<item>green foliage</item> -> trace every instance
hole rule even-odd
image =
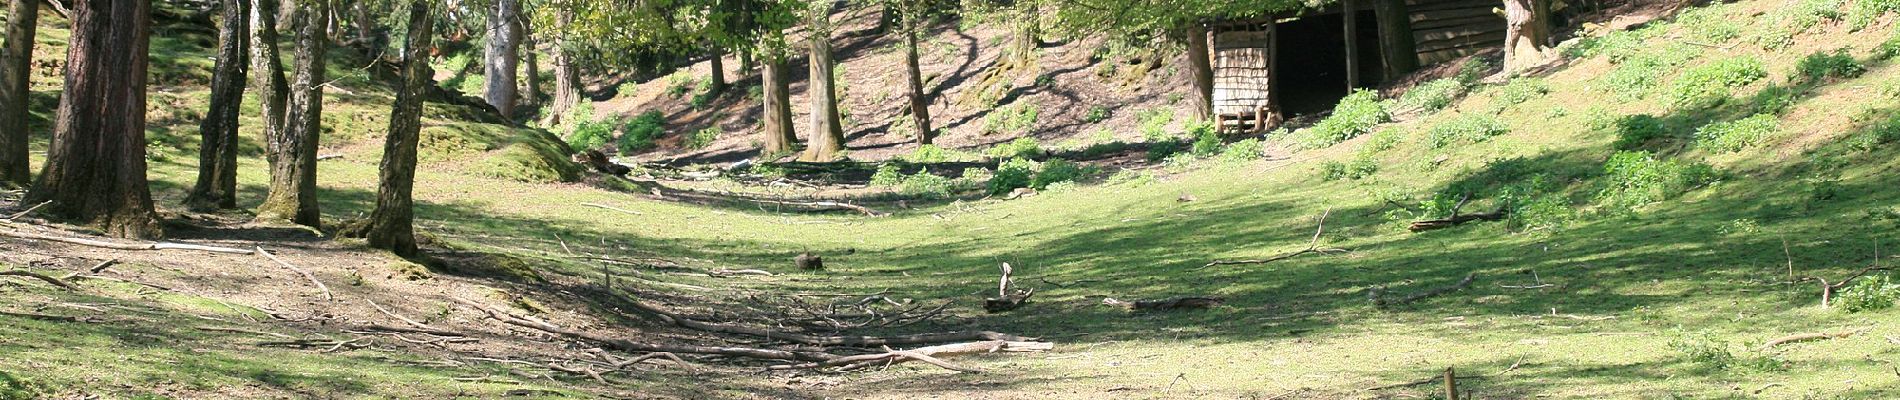
[[[1838,304],[1847,312],[1876,311],[1892,308],[1900,297],[1900,283],[1895,283],[1886,275],[1872,275],[1857,281],[1852,285],[1841,291],[1838,298]]]
[[[1342,99],[1328,117],[1313,126],[1298,132],[1295,141],[1300,147],[1308,149],[1324,148],[1370,132],[1379,125],[1390,120],[1390,114],[1376,92],[1368,90],[1358,90]]]
[[[1256,160],[1265,156],[1265,143],[1258,139],[1250,138],[1238,141],[1227,145],[1221,149],[1219,156],[1221,160],[1229,162],[1244,162]]]
[[[1111,111],[1106,107],[1097,105],[1090,108],[1082,118],[1082,122],[1089,124],[1095,124],[1105,121],[1111,117]]]
[[[1146,161],[1151,162],[1156,162],[1165,160],[1179,153],[1183,152],[1188,145],[1180,141],[1172,140],[1164,140],[1166,141],[1150,142],[1145,157]]]
[[[1742,32],[1742,27],[1736,19],[1724,14],[1725,7],[1718,4],[1704,7],[1692,8],[1681,13],[1676,19],[1676,24],[1686,29],[1692,37],[1710,44],[1718,44],[1725,43],[1740,37]]]
[[[692,92],[693,88],[699,84],[697,79],[687,72],[683,71],[666,76],[666,84],[664,92],[666,96],[675,98],[682,97]],[[629,90],[627,86],[623,85],[620,94],[622,96],[630,95],[633,92]]]
[[[1438,124],[1427,131],[1427,144],[1434,148],[1443,148],[1454,143],[1479,143],[1510,132],[1509,126],[1494,116],[1485,114],[1463,114]]]
[[[940,163],[963,160],[973,158],[967,153],[948,150],[933,144],[925,144],[914,149],[909,153],[898,157],[906,162],[915,163]]]
[[[723,130],[717,126],[712,126],[699,130],[683,139],[682,146],[686,148],[695,150],[702,149],[710,145],[723,135]]]
[[[591,150],[603,148],[613,140],[613,134],[614,124],[610,121],[594,120],[579,123],[567,136],[566,141],[572,147],[579,150]]]
[[[1548,93],[1550,89],[1548,85],[1543,79],[1533,78],[1518,78],[1511,81],[1499,89],[1499,93],[1495,98],[1494,102],[1498,103],[1500,109],[1525,102]]]
[[[1498,202],[1511,209],[1506,222],[1511,229],[1519,231],[1527,231],[1559,228],[1575,222],[1578,217],[1570,202],[1559,191],[1557,180],[1548,174],[1538,173],[1527,178],[1507,185],[1499,191],[1497,198]]]
[[[788,171],[781,164],[769,163],[756,163],[750,166],[747,170],[751,173],[765,179],[778,179],[788,176]]]
[[[1139,127],[1142,136],[1150,142],[1158,142],[1167,140],[1170,136],[1166,129],[1168,125],[1172,124],[1175,118],[1175,112],[1171,109],[1163,107],[1138,112],[1137,118],[1140,122]]]
[[[1888,61],[1900,56],[1900,30],[1895,30],[1890,36],[1876,46],[1872,51],[1871,58],[1876,61]]]
[[[1041,190],[1047,189],[1051,185],[1064,182],[1075,182],[1093,173],[1092,168],[1062,159],[1053,159],[1041,164],[1031,184],[1034,189]]]
[[[1800,100],[1799,93],[1795,89],[1778,85],[1771,85],[1754,95],[1755,113],[1781,115],[1787,113]]]
[[[1731,344],[1717,339],[1707,331],[1693,334],[1678,331],[1675,337],[1668,343],[1668,347],[1674,351],[1686,361],[1711,370],[1726,371],[1742,369],[1758,371],[1774,371],[1782,369],[1782,362],[1773,358],[1764,356],[1740,356],[1730,350]]]
[[[1458,73],[1453,77],[1459,82],[1466,86],[1473,85],[1487,76],[1494,70],[1500,68],[1497,63],[1489,59],[1481,57],[1473,57],[1461,64]]]
[[[990,194],[995,195],[1007,194],[1015,189],[1028,187],[1032,184],[1036,174],[1036,165],[1031,161],[1020,158],[1012,158],[999,164],[996,170],[988,182],[988,190]]]
[[[509,142],[501,145],[497,150],[486,153],[478,162],[482,167],[477,173],[484,176],[532,183],[571,182],[579,179],[583,169],[569,158],[572,149],[550,133],[538,130],[516,129],[510,132]]]
[[[1900,116],[1895,116],[1871,124],[1847,139],[1848,147],[1853,150],[1863,152],[1870,152],[1900,140]]]
[[[1771,139],[1779,133],[1779,118],[1772,114],[1757,114],[1735,121],[1714,123],[1703,126],[1696,132],[1695,137],[1700,147],[1713,152],[1736,152],[1760,145]]]
[[[5,371],[0,371],[0,400],[29,400],[39,398],[39,394],[43,388],[33,382],[14,377]]]
[[[985,135],[1009,133],[1027,133],[1033,126],[1039,116],[1039,110],[1037,104],[1025,102],[992,110],[984,119],[981,133]]]
[[[1640,148],[1653,141],[1671,136],[1661,119],[1647,114],[1637,114],[1623,117],[1616,120],[1613,125],[1617,139],[1614,143],[1614,148],[1622,150],[1632,150]]]
[[[1846,13],[1845,19],[1851,29],[1857,31],[1864,29],[1873,21],[1886,14],[1900,11],[1900,0],[1854,0]]]
[[[1663,33],[1661,28],[1652,26],[1638,29],[1621,31],[1614,31],[1600,37],[1589,37],[1581,39],[1578,45],[1565,48],[1565,56],[1571,58],[1587,58],[1599,56],[1607,57],[1610,62],[1620,64],[1633,59],[1646,52],[1651,46],[1650,40]]]
[[[985,155],[997,159],[1020,158],[1034,158],[1042,156],[1045,152],[1039,140],[1033,137],[1021,137],[1006,143],[997,145],[985,151]]]
[[[899,164],[887,163],[879,166],[869,180],[869,185],[879,187],[896,187],[902,184],[906,176],[901,172]]]
[[[1714,104],[1723,101],[1731,95],[1732,89],[1750,84],[1767,77],[1768,73],[1762,61],[1752,56],[1742,56],[1725,59],[1690,69],[1672,83],[1670,91],[1671,95],[1670,104],[1679,109],[1683,109]]]
[[[1609,212],[1628,212],[1637,207],[1674,198],[1693,188],[1713,181],[1717,176],[1714,170],[1706,164],[1661,159],[1647,152],[1639,151],[1619,151],[1607,160],[1604,166],[1602,181],[1604,188],[1597,193],[1596,201]]]
[[[1361,153],[1348,162],[1330,161],[1322,163],[1321,168],[1322,180],[1326,181],[1347,180],[1357,180],[1369,177],[1378,172],[1379,166],[1375,160],[1367,154]]]
[[[927,170],[905,177],[899,186],[899,192],[905,195],[926,198],[939,198],[948,197],[955,192],[955,184],[951,179],[933,174]]]
[[[664,134],[664,115],[658,111],[648,111],[627,122],[621,129],[621,135],[617,141],[618,148],[622,154],[630,154],[653,149],[655,145],[655,141]]]
[[[1824,51],[1817,51],[1806,56],[1797,64],[1795,76],[1790,79],[1801,79],[1807,82],[1820,82],[1828,78],[1843,79],[1849,79],[1858,77],[1867,71],[1867,68],[1849,54],[1847,48],[1839,48],[1832,52]]]
[[[1628,49],[1631,53],[1622,55],[1622,59],[1618,61],[1616,56],[1611,59],[1618,65],[1599,79],[1601,88],[1615,95],[1618,100],[1627,101],[1639,100],[1646,97],[1661,84],[1661,77],[1679,68],[1699,55],[1699,50],[1676,45],[1654,49],[1652,44],[1641,44],[1642,47]]]
[[[1444,78],[1426,82],[1412,87],[1400,97],[1397,108],[1403,110],[1418,110],[1429,112],[1441,110],[1453,104],[1459,96],[1463,94],[1467,87],[1465,83],[1453,78]]]
[[[1190,152],[1198,157],[1209,157],[1217,154],[1221,150],[1223,142],[1222,139],[1211,123],[1203,122],[1197,122],[1188,127],[1188,132],[1194,139]]]

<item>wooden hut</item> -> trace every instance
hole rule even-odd
[[[1329,7],[1291,12],[1255,19],[1213,22],[1208,25],[1214,79],[1213,108],[1224,130],[1258,131],[1277,125],[1284,115],[1322,112],[1356,88],[1373,87],[1384,80],[1394,57],[1414,56],[1412,66],[1439,63],[1503,45],[1506,27],[1504,19],[1492,10],[1499,5],[1496,0],[1343,0]],[[1380,14],[1406,15],[1405,21],[1379,21]]]

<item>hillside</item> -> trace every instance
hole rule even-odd
[[[946,107],[945,153],[922,158],[900,137],[881,131],[897,102],[876,99],[893,71],[881,36],[844,45],[855,160],[909,162],[854,166],[764,165],[711,175],[644,162],[632,182],[580,170],[551,132],[486,123],[480,111],[431,103],[417,211],[432,261],[423,266],[304,230],[246,224],[247,214],[185,214],[178,205],[194,174],[195,113],[203,107],[206,42],[191,32],[160,35],[152,100],[153,188],[179,242],[265,248],[328,284],[332,300],[289,268],[257,256],[114,250],[0,236],[0,268],[92,276],[73,292],[25,279],[0,278],[0,398],[502,397],[741,398],[1435,398],[1444,369],[1454,367],[1468,398],[1892,398],[1900,395],[1899,286],[1888,282],[1900,220],[1900,65],[1900,7],[1883,0],[1743,0],[1657,11],[1651,23],[1593,21],[1560,48],[1564,60],[1516,78],[1491,80],[1484,56],[1446,65],[1401,93],[1350,96],[1333,112],[1259,138],[1219,138],[1161,119],[1173,77],[1158,71],[1131,88],[1096,79],[1092,39],[1045,47],[1043,69],[1057,77],[997,109],[1036,104],[1028,150],[1011,133],[980,134],[991,109]],[[682,328],[641,303],[707,321],[820,334],[811,318],[940,310],[915,320],[834,330],[867,336],[990,329],[1053,341],[1053,351],[960,357],[951,362],[986,371],[966,374],[916,362],[862,371],[763,371],[774,362],[705,355],[614,366],[634,354],[596,355],[601,344],[503,324],[462,300],[601,335],[648,343],[807,348],[784,341]],[[325,214],[343,219],[368,211],[389,93],[351,63],[338,62],[325,117],[327,155],[319,173]],[[661,110],[675,136],[719,120],[726,134],[696,152],[665,145],[637,160],[732,161],[753,157],[741,99],[697,112],[661,77],[593,105],[602,117]],[[995,57],[987,43],[1003,32],[943,25],[934,40],[982,51],[935,54],[926,63],[942,80],[972,74]],[[1036,288],[1034,300],[1014,312],[986,313],[1001,262],[1013,265],[1016,285]],[[757,201],[852,198],[889,216],[793,212]],[[1218,297],[1223,303],[1205,310],[1129,311],[1103,302]],[[247,150],[241,180],[247,208],[262,196],[263,161]],[[28,216],[0,228],[73,237],[85,231]],[[473,341],[366,330],[368,325],[407,326],[402,317]],[[41,60],[63,42],[54,18],[42,18]],[[1416,222],[1475,215],[1491,218],[1413,232]],[[50,67],[34,87],[41,103],[60,91]],[[800,270],[791,260],[804,252],[824,256],[826,270]],[[8,192],[0,216],[30,211]],[[1097,104],[1111,117],[1080,125]],[[1864,275],[1824,297],[1822,286]]]

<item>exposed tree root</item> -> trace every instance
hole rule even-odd
[[[8,271],[0,271],[0,276],[17,276],[34,278],[67,290],[78,290],[78,287],[58,278],[22,270],[12,270]]]

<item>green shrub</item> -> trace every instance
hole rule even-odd
[[[1000,163],[988,182],[988,191],[993,195],[1000,195],[1007,194],[1015,189],[1029,187],[1036,175],[1036,167],[1034,163],[1028,160],[1020,158],[1013,158]]]
[[[1145,157],[1148,162],[1157,162],[1165,160],[1183,151],[1188,145],[1182,142],[1173,140],[1150,142]]]
[[[1602,181],[1605,187],[1596,194],[1597,202],[1610,212],[1627,212],[1640,206],[1674,198],[1693,188],[1713,181],[1716,175],[1713,169],[1705,164],[1680,162],[1675,160],[1665,160],[1643,151],[1619,151],[1605,162]]]
[[[586,121],[577,125],[568,135],[565,141],[573,148],[578,151],[593,150],[603,148],[613,140],[613,123],[609,121]]]
[[[1870,152],[1900,140],[1900,117],[1891,117],[1883,121],[1880,121],[1868,126],[1861,131],[1848,138],[1847,142],[1850,149],[1863,152]]]
[[[1600,85],[1602,89],[1615,95],[1618,100],[1627,101],[1639,100],[1648,96],[1661,82],[1660,78],[1679,68],[1699,55],[1699,50],[1678,45],[1665,47],[1658,49],[1649,49],[1651,45],[1645,44],[1644,51],[1628,55],[1622,60],[1617,62],[1617,66],[1600,78]]]
[[[1747,356],[1738,355],[1730,350],[1730,343],[1719,340],[1707,332],[1692,334],[1678,331],[1673,339],[1668,343],[1668,347],[1676,352],[1686,361],[1710,370],[1723,371],[1742,369],[1761,371],[1773,371],[1782,369],[1782,362],[1771,357],[1755,355]]]
[[[1858,31],[1865,28],[1873,21],[1886,14],[1894,12],[1900,12],[1900,0],[1855,0],[1846,13],[1846,20],[1851,30]]]
[[[1652,141],[1670,136],[1662,120],[1654,116],[1646,114],[1639,114],[1635,115],[1629,115],[1619,119],[1613,124],[1617,138],[1613,147],[1622,150],[1632,150],[1637,149]]]
[[[1887,61],[1900,56],[1900,30],[1895,30],[1889,37],[1876,46],[1872,51],[1871,58],[1876,61]]]
[[[1894,283],[1887,275],[1873,275],[1857,281],[1851,286],[1841,291],[1838,298],[1838,304],[1847,312],[1876,311],[1892,308],[1900,297],[1900,283]]]
[[[1676,19],[1676,23],[1684,27],[1693,36],[1702,41],[1712,44],[1721,44],[1735,39],[1741,36],[1742,28],[1736,20],[1724,14],[1722,6],[1715,5],[1695,8],[1682,12]]]
[[[1346,162],[1334,161],[1328,161],[1321,164],[1322,181],[1348,180],[1357,180],[1372,176],[1378,171],[1379,166],[1375,160],[1365,154],[1361,154]]]
[[[1434,148],[1442,148],[1455,143],[1479,143],[1510,132],[1510,127],[1494,116],[1482,114],[1463,114],[1441,123],[1431,128],[1427,133],[1427,143]]]
[[[875,187],[896,187],[901,185],[906,177],[902,172],[899,165],[891,163],[880,165],[871,177],[868,184]]]
[[[1779,131],[1779,118],[1772,114],[1757,114],[1735,121],[1714,123],[1703,126],[1695,134],[1698,145],[1709,151],[1725,153],[1736,152],[1760,145],[1777,135]]]
[[[713,126],[699,130],[683,139],[682,146],[686,148],[695,150],[702,149],[710,145],[722,136],[723,132],[721,128],[717,126]]]
[[[664,134],[664,115],[657,111],[648,111],[629,121],[621,127],[621,134],[617,142],[620,153],[629,154],[649,150],[655,148],[655,141]]]
[[[1599,37],[1591,37],[1580,40],[1578,45],[1566,48],[1566,56],[1572,58],[1588,58],[1598,56],[1605,56],[1610,62],[1620,64],[1648,51],[1652,44],[1650,40],[1664,32],[1660,27],[1653,26],[1639,29],[1612,32]]]
[[[1500,103],[1501,108],[1523,103],[1530,100],[1548,93],[1550,89],[1543,79],[1531,78],[1519,78],[1513,80],[1499,89],[1499,92],[1494,101]]]
[[[1374,153],[1382,152],[1397,146],[1409,133],[1403,129],[1397,128],[1387,128],[1374,133],[1367,140],[1364,148],[1360,151]]]
[[[1031,187],[1038,190],[1047,189],[1050,185],[1063,182],[1075,182],[1090,174],[1090,168],[1076,163],[1061,159],[1053,159],[1041,164],[1031,183]]]
[[[1256,160],[1265,156],[1265,143],[1258,139],[1249,138],[1229,144],[1221,149],[1219,156],[1221,160],[1229,162],[1244,162]]]
[[[1466,60],[1460,67],[1459,71],[1454,77],[1457,81],[1463,83],[1466,87],[1474,84],[1491,74],[1492,70],[1498,69],[1500,66],[1495,62],[1489,59],[1481,57],[1473,57]]]
[[[1195,140],[1192,145],[1190,152],[1198,157],[1209,157],[1217,154],[1221,149],[1223,143],[1222,139],[1211,123],[1200,122],[1190,126],[1188,132]]]
[[[1021,103],[1015,105],[997,108],[985,116],[981,131],[984,135],[1007,133],[1027,133],[1033,126],[1039,115],[1039,107],[1032,103]]]
[[[697,80],[688,73],[682,71],[668,76],[666,79],[666,88],[664,92],[668,97],[679,98],[691,92],[693,87],[697,84]],[[623,85],[620,94],[622,96],[630,95],[633,92],[626,90],[627,86]]]
[[[950,156],[946,150],[934,144],[921,145],[905,156],[900,157],[905,161],[913,163],[940,163],[949,161]]]
[[[1174,121],[1175,115],[1173,109],[1163,108],[1156,108],[1139,112],[1137,116],[1140,123],[1139,129],[1144,138],[1151,142],[1159,142],[1171,138],[1165,128]]]
[[[1399,109],[1405,110],[1438,111],[1450,106],[1458,97],[1463,94],[1467,87],[1464,83],[1454,78],[1444,78],[1426,82],[1412,87],[1401,96],[1397,104]]]
[[[1753,101],[1756,113],[1780,115],[1787,113],[1799,100],[1799,94],[1795,89],[1778,85],[1771,85],[1754,95]]]
[[[1750,84],[1767,77],[1768,73],[1762,61],[1752,56],[1741,56],[1722,60],[1690,69],[1672,83],[1670,91],[1671,95],[1671,105],[1679,109],[1720,103],[1732,94],[1732,89]]]
[[[1084,123],[1093,124],[1105,121],[1111,117],[1111,111],[1107,108],[1099,105],[1091,107],[1083,117],[1082,120]]]
[[[1331,115],[1313,126],[1296,133],[1299,138],[1295,140],[1300,147],[1308,149],[1324,148],[1369,132],[1380,124],[1390,120],[1390,114],[1376,92],[1368,90],[1358,90],[1342,99],[1336,106]]]
[[[1841,48],[1832,52],[1820,51],[1807,55],[1797,64],[1795,76],[1790,79],[1801,79],[1807,82],[1820,82],[1828,78],[1843,79],[1849,79],[1857,77],[1866,72],[1867,68],[1849,54],[1847,48]]]
[[[904,178],[900,186],[899,192],[906,195],[927,198],[939,198],[951,196],[955,189],[951,179],[932,174],[927,170]]]
[[[1021,137],[1006,143],[997,145],[985,151],[985,155],[997,159],[1020,158],[1034,158],[1042,156],[1045,152],[1039,140],[1033,137]]]

